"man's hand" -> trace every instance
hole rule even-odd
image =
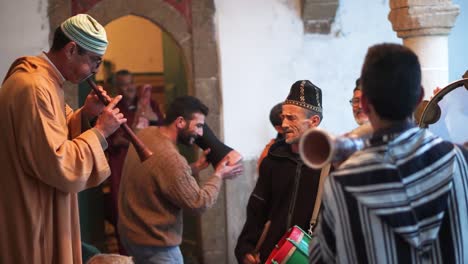
[[[231,165],[227,165],[230,164],[230,160],[228,157],[227,159],[223,159],[218,165],[215,170],[215,175],[219,176],[222,179],[231,179],[236,177],[242,174],[243,172],[243,166],[242,162],[238,162],[238,163]]]
[[[89,120],[99,115],[103,110],[105,106],[104,105],[99,99],[93,89],[87,96],[83,106],[82,109],[84,116]],[[107,95],[106,91],[101,87],[103,86],[97,86],[97,87],[103,96],[110,102],[111,98]]]
[[[235,150],[231,150],[223,159],[224,162],[224,159],[228,159],[229,160],[228,165],[233,165],[238,163],[242,161],[243,158],[241,154]]]
[[[119,110],[118,108],[114,108],[117,104],[123,97],[120,95],[116,97],[103,109],[96,122],[95,128],[106,138],[109,136],[119,128],[121,124],[125,123],[127,120]]]
[[[249,253],[244,256],[243,264],[259,264],[260,262],[259,254],[255,254]]]
[[[209,148],[205,150],[204,150],[202,154],[197,161],[189,165],[191,166],[192,172],[193,175],[197,175],[200,171],[208,167],[209,165],[206,155],[207,156],[211,150]]]
[[[437,86],[433,91],[433,93],[430,98],[429,101],[432,100],[433,97],[443,89]]]

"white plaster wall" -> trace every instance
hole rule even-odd
[[[0,82],[2,81],[9,67],[14,60],[19,57],[29,55],[38,55],[42,51],[47,51],[49,47],[48,39],[49,33],[49,20],[47,16],[47,0],[17,0],[13,1],[5,0],[0,0],[0,32],[2,36],[0,43]]]
[[[224,137],[227,144],[238,150],[248,159],[257,157],[264,146],[275,134],[268,119],[269,112],[272,106],[286,98],[291,84],[300,79],[309,79],[323,90],[324,118],[320,126],[334,133],[343,133],[356,127],[348,101],[351,97],[356,78],[360,75],[360,71],[367,48],[371,45],[383,42],[402,43],[393,31],[387,18],[389,11],[388,0],[373,1],[363,0],[341,0],[331,35],[304,34],[297,0],[215,0],[216,8],[216,24],[218,32],[224,117]]]
[[[325,36],[313,34],[303,34],[299,8],[299,0],[215,0],[216,10],[216,24],[218,31],[224,118],[224,137],[227,143],[240,151],[248,158],[255,158],[269,139],[275,135],[268,120],[269,111],[272,106],[286,97],[290,86],[295,80],[307,78],[324,90],[324,120],[321,126],[335,133],[342,133],[351,129],[355,126],[348,103],[355,80],[358,75],[368,46],[385,41],[401,43],[392,30],[387,17],[389,10],[388,0],[371,1],[365,0],[341,0],[332,34]],[[21,56],[38,54],[48,48],[49,25],[46,0],[0,0],[0,32],[3,36],[0,46],[0,79],[2,80],[14,59]],[[467,38],[465,33],[467,22],[467,4],[462,0],[455,1],[461,8],[461,13],[452,34],[449,38],[450,55],[450,82],[458,79],[468,67],[465,59]],[[467,134],[461,124],[466,124],[467,117],[466,92],[461,89],[453,99],[447,97],[443,102],[450,111],[458,111],[460,115],[447,114],[445,125],[431,127],[432,131],[446,138],[461,142],[467,140]],[[458,58],[458,63],[453,68],[451,62]]]

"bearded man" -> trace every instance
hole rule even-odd
[[[218,163],[212,176],[200,187],[193,176],[209,165],[205,157],[211,149],[206,149],[198,161],[189,165],[184,157],[178,151],[176,143],[191,145],[202,135],[208,108],[196,98],[191,96],[177,97],[169,106],[164,123],[161,127],[150,126],[140,131],[138,136],[150,150],[155,154],[143,163],[139,159],[134,147],[130,146],[123,169],[120,187],[118,207],[119,216],[118,225],[121,242],[128,253],[134,257],[136,263],[183,263],[183,258],[179,247],[182,241],[183,210],[188,210],[200,213],[210,207],[216,202],[223,179],[237,176],[242,174],[242,163],[229,165],[230,160],[226,159]]]

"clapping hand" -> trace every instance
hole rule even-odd
[[[205,150],[204,150],[202,154],[197,161],[189,165],[191,166],[192,172],[193,175],[197,175],[200,171],[208,167],[209,165],[208,161],[206,156],[210,153],[211,149],[209,148]]]

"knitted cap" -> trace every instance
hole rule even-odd
[[[288,96],[283,104],[291,104],[317,112],[322,113],[322,94],[321,89],[313,84],[308,80],[302,80],[294,83],[291,88]]]
[[[61,28],[64,34],[71,40],[75,42],[81,47],[86,50],[100,55],[104,55],[108,44],[106,33],[104,27],[98,23],[95,19],[90,16],[86,14],[79,14],[69,18],[61,24]]]

